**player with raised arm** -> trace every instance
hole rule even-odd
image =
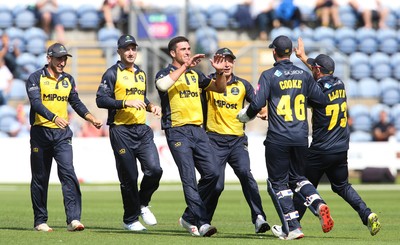
[[[313,75],[329,102],[326,107],[314,107],[312,115],[312,127],[313,129],[312,140],[306,160],[305,175],[312,184],[317,187],[322,176],[325,173],[330,181],[332,190],[344,199],[358,214],[363,224],[367,226],[372,236],[376,235],[379,231],[381,226],[377,214],[372,212],[356,191],[348,181],[348,155],[350,132],[347,122],[347,97],[344,82],[339,78],[334,76],[335,64],[332,58],[324,54],[320,54],[315,58],[308,58],[305,53],[303,41],[300,37],[298,40],[298,46],[295,50],[296,56],[311,70]],[[294,197],[295,207],[299,210],[300,219],[306,210],[300,197]]]
[[[273,55],[275,60],[274,67],[262,72],[259,80],[255,99],[251,102],[249,107],[242,109],[238,115],[238,119],[242,122],[246,122],[254,118],[261,109],[268,103],[268,116],[269,124],[266,140],[264,141],[265,153],[268,175],[268,190],[282,223],[282,231],[279,235],[280,239],[290,240],[304,237],[298,218],[300,214],[295,210],[292,198],[293,191],[309,200],[307,204],[313,208],[320,218],[323,231],[328,233],[334,225],[329,209],[314,187],[303,175],[304,160],[308,145],[307,101],[311,101],[322,106],[326,105],[327,101],[321,90],[316,84],[312,76],[307,72],[293,64],[289,59],[292,52],[292,41],[286,36],[277,36],[269,46],[273,51]]]

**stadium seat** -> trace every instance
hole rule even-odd
[[[215,28],[218,29],[227,29],[229,26],[229,16],[227,12],[215,12],[215,13],[208,17],[208,22],[210,26]]]
[[[198,10],[200,11],[193,11],[193,13],[189,14],[188,19],[188,25],[191,30],[195,30],[201,27],[206,26],[207,26],[207,16],[205,12]]]
[[[370,114],[373,121],[373,123],[377,123],[379,120],[380,115],[379,117],[381,111],[386,111],[389,116],[390,116],[391,109],[388,105],[379,103],[380,104],[373,105],[370,109]]]
[[[30,28],[25,30],[24,35],[24,39],[25,43],[27,43],[31,40],[37,38],[39,38],[45,41],[47,41],[49,38],[48,34],[41,28],[36,27],[32,27]]]
[[[399,82],[393,78],[392,77],[388,77],[388,78],[383,79],[379,82],[380,90],[381,91],[395,89],[399,89]]]
[[[362,64],[351,65],[351,71],[350,73],[352,78],[356,80],[359,80],[363,78],[370,77],[371,75],[371,67],[368,65],[370,64],[360,63]]]
[[[352,66],[354,66],[362,64],[369,64],[369,56],[367,54],[360,52],[355,52],[351,54],[350,53],[349,60],[349,64]]]
[[[111,40],[115,40],[115,45],[117,42],[117,41],[122,34],[120,30],[116,28],[111,28],[103,27],[98,31],[97,36],[99,42],[104,42],[111,39]]]
[[[11,107],[13,106],[6,105],[2,105],[1,107],[0,105],[0,118],[11,117],[15,117],[17,116],[17,112],[16,112],[15,108]]]
[[[387,54],[391,54],[396,53],[399,49],[399,45],[398,41],[394,38],[387,38],[379,43],[379,50]]]
[[[21,67],[21,71],[20,78],[24,80],[26,80],[32,72],[34,72],[38,68],[36,64],[37,63],[37,59],[35,55],[31,53],[25,52],[18,56],[16,60],[17,64]]]
[[[235,13],[236,13],[238,8],[238,4],[233,4],[227,8],[227,10],[229,18],[229,24],[232,29],[236,29],[240,28],[240,24],[239,23],[236,19],[235,17]]]
[[[358,81],[359,95],[362,98],[378,98],[380,94],[380,89],[378,81],[372,78],[367,77]]]
[[[67,9],[59,9],[58,14],[61,25],[63,25],[65,29],[69,29],[72,30],[77,28],[78,26],[78,18],[77,14],[74,9],[69,10]]]
[[[19,28],[24,29],[30,28],[36,25],[37,21],[35,14],[31,11],[26,9],[27,10],[23,10],[17,13],[14,18],[14,22],[15,26]]]
[[[223,5],[216,3],[215,4],[211,4],[211,5],[207,7],[206,11],[208,18],[209,18],[216,13],[223,12],[227,13],[227,11]]]
[[[351,132],[350,137],[350,142],[368,142],[372,141],[372,136],[370,132],[365,132],[360,130],[356,130],[358,131]]]
[[[35,55],[39,55],[46,52],[46,42],[48,41],[41,39],[43,38],[34,38],[28,41],[26,45],[26,51],[31,53]]]
[[[391,107],[389,107],[390,109],[389,115],[392,120],[398,120],[400,123],[400,104],[397,104]]]
[[[12,100],[16,100],[27,99],[27,95],[25,87],[25,83],[23,80],[17,79],[13,79],[12,86],[11,84],[11,89],[9,93],[9,99]]]
[[[356,117],[351,114],[351,115],[353,119],[353,125],[352,125],[354,130],[359,130],[367,132],[371,132],[370,131],[372,127],[372,123],[373,123],[371,118],[370,115],[361,115]]]
[[[377,38],[377,34],[375,30],[370,28],[360,27],[362,28],[357,29],[356,32],[356,37],[359,43],[360,42],[368,38],[372,38],[375,39]]]
[[[394,53],[396,54],[392,54],[390,58],[390,65],[391,65],[393,69],[395,69],[400,66],[400,53]]]
[[[341,27],[341,28],[336,29],[334,37],[335,37],[336,42],[338,42],[343,39],[347,38],[351,38],[356,39],[356,33],[354,29],[352,28],[345,27]]]
[[[383,103],[389,106],[392,106],[398,103],[400,103],[400,93],[399,89],[390,89],[392,90],[387,90],[381,91],[381,103]]]
[[[319,42],[325,39],[330,39],[335,40],[335,30],[329,27],[320,26],[320,27],[315,28],[314,33],[314,37],[313,35],[314,41]]]
[[[13,16],[11,10],[5,7],[4,8],[0,8],[0,29],[4,29],[9,28],[13,26]]]
[[[389,13],[386,18],[386,21],[385,22],[388,28],[395,29],[398,27],[398,19],[396,15],[397,14],[392,11],[389,11]]]
[[[211,54],[215,52],[217,50],[218,46],[218,37],[217,32],[214,28],[208,27],[202,27],[204,28],[199,28],[195,33],[196,40],[197,46],[196,45],[197,51],[197,52],[207,54]]]
[[[90,29],[94,30],[99,28],[101,20],[98,11],[95,6],[88,4],[84,4],[82,5],[76,9],[76,11],[78,18],[78,23],[80,28],[83,29]]]
[[[352,79],[348,79],[345,84],[346,92],[347,97],[351,99],[352,98],[357,98],[359,97],[359,93],[358,82]]]
[[[369,63],[371,66],[371,67],[375,66],[379,64],[385,64],[390,65],[390,56],[385,53],[381,52],[376,52],[372,54],[371,54],[369,58]]]
[[[7,34],[11,42],[18,40],[23,43],[24,43],[24,36],[25,34],[23,30],[19,28],[13,27],[6,29],[5,31]]]
[[[339,50],[348,55],[349,55],[354,52],[358,49],[358,45],[356,39],[347,37],[342,39],[341,39],[337,41],[337,46]]]
[[[377,38],[371,37],[367,37],[364,39],[359,40],[359,44],[358,49],[360,51],[367,54],[371,54],[378,51],[378,43],[376,39]]]
[[[303,39],[313,39],[314,37],[314,29],[310,28],[305,26],[306,27],[296,27],[293,29],[292,36],[293,39],[297,40],[298,37],[301,37]]]
[[[37,68],[41,68],[42,67],[46,64],[47,64],[47,53],[42,53],[44,54],[41,54],[37,56],[35,65]]]
[[[342,23],[343,26],[346,27],[350,28],[355,29],[357,25],[357,19],[355,15],[351,12],[340,13],[340,19]]]
[[[375,79],[380,80],[385,78],[393,76],[392,75],[392,69],[390,65],[385,63],[381,63],[370,67],[372,67],[372,75]]]
[[[383,29],[379,29],[375,32],[377,32],[376,37],[378,40],[380,42],[387,39],[393,38],[397,38],[397,32],[393,29],[385,28],[381,28]]]
[[[270,40],[273,40],[277,37],[281,35],[284,35],[289,37],[293,40],[297,40],[298,37],[293,37],[292,34],[293,34],[292,29],[291,29],[287,27],[281,26],[282,27],[272,29],[270,33]]]

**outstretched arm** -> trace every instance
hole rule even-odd
[[[308,64],[307,61],[308,58],[305,52],[304,45],[303,41],[301,37],[299,37],[298,40],[298,46],[294,48],[295,53],[297,58],[299,58],[311,71],[312,69],[311,65]]]

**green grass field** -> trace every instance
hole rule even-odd
[[[325,234],[321,230],[318,219],[308,212],[302,221],[303,230],[305,238],[294,241],[282,241],[274,237],[270,231],[260,235],[254,233],[254,227],[251,223],[249,209],[238,184],[233,183],[228,185],[221,198],[212,224],[218,228],[218,233],[211,238],[192,237],[182,228],[178,224],[178,220],[185,207],[182,190],[180,184],[162,183],[160,188],[155,194],[151,203],[152,209],[158,219],[158,226],[148,227],[148,231],[143,233],[132,233],[122,229],[122,204],[118,184],[100,185],[82,184],[83,205],[82,222],[87,228],[81,232],[67,232],[66,227],[64,210],[62,202],[61,187],[57,185],[50,185],[48,202],[49,218],[48,224],[56,231],[49,233],[37,232],[33,230],[33,214],[30,198],[29,185],[18,185],[4,184],[0,185],[0,244],[171,244],[281,244],[287,242],[293,242],[300,244],[400,244],[400,214],[398,213],[400,200],[400,185],[356,185],[355,187],[371,209],[379,215],[382,226],[380,233],[373,237],[369,233],[367,227],[363,226],[356,212],[338,196],[329,190],[329,186],[324,185],[320,187],[320,192],[329,205],[336,225],[331,232]],[[259,185],[265,211],[270,224],[278,224],[279,220],[264,185]]]

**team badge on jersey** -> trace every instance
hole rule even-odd
[[[68,82],[65,80],[62,81],[62,85],[64,88],[68,88]]]
[[[235,87],[234,86],[231,90],[231,94],[234,95],[238,95],[239,93],[239,88]]]
[[[144,82],[144,77],[141,75],[139,75],[139,80],[142,82]]]
[[[277,78],[278,77],[282,76],[283,73],[281,71],[277,70],[276,70],[274,74]]]

